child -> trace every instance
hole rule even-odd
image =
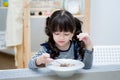
[[[84,69],[90,69],[92,65],[93,57],[93,48],[89,35],[86,33],[82,33],[81,26],[81,21],[74,17],[73,16],[72,14],[65,10],[56,10],[51,16],[47,18],[46,22],[46,26],[45,31],[48,36],[48,41],[45,43],[41,44],[41,47],[38,53],[34,55],[30,61],[28,66],[32,69],[37,68],[42,64],[46,64],[50,62],[55,59],[65,58],[68,59],[74,59],[82,61],[85,64]]]

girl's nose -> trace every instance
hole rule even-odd
[[[60,35],[60,39],[64,39],[65,38],[64,35]]]

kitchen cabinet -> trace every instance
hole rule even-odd
[[[82,9],[81,9],[79,14],[73,14],[76,17],[83,21],[83,30],[84,32],[90,33],[90,0],[79,0],[80,2],[83,2],[79,4],[82,5]],[[31,16],[31,18],[46,18],[47,17],[47,15],[44,15],[45,14],[45,11],[44,10],[48,11],[46,10],[47,8],[42,8],[40,6],[34,6],[34,9],[33,6],[32,6],[31,11],[36,11],[34,12],[34,15]],[[39,15],[40,10],[43,13],[43,15]],[[65,5],[64,5],[64,7],[61,8],[61,6],[58,8],[63,9],[64,8],[65,9]],[[34,4],[31,5],[35,5],[35,1],[34,1]],[[36,4],[38,5],[36,1]],[[60,1],[63,1],[63,0]],[[69,1],[69,0],[66,1]],[[83,10],[83,9],[85,9]],[[49,0],[48,0],[49,1]],[[65,1],[65,0],[64,0]],[[63,3],[63,2],[62,2]],[[65,3],[64,3],[65,4]],[[62,6],[63,6],[63,5]],[[40,8],[39,8],[40,7]],[[83,7],[84,7],[84,8]],[[42,11],[43,11],[43,12]],[[49,14],[48,15],[49,15]]]
[[[0,51],[3,49],[5,49],[5,34],[6,24],[7,12],[7,8],[3,7],[0,7]]]

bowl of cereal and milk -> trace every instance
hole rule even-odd
[[[58,59],[54,60],[50,63],[46,65],[47,68],[53,71],[60,77],[69,77],[74,75],[77,71],[78,70],[82,69],[84,67],[84,63],[78,60],[70,59]]]

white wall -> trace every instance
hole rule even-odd
[[[32,18],[30,19],[31,21],[30,20],[31,24],[31,46],[32,52],[37,51],[39,50],[40,46],[40,44],[46,41],[47,39],[47,35],[45,33],[45,26],[46,18],[44,17],[42,18]]]
[[[94,45],[120,45],[120,35],[119,37],[120,31],[119,32],[120,28],[120,8],[119,10],[120,4],[120,0],[91,0],[91,21],[90,19],[91,23],[90,21],[91,25],[90,24],[91,28],[91,37]]]

